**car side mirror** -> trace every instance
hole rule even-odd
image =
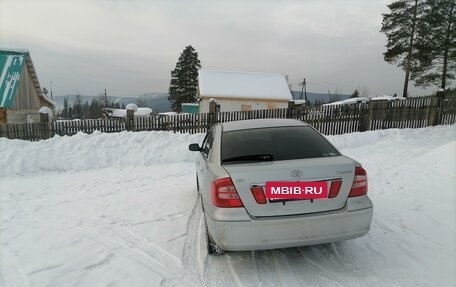
[[[189,150],[192,151],[200,151],[201,149],[199,145],[200,144],[194,143],[189,145]]]

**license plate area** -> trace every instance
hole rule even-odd
[[[265,192],[266,197],[270,202],[287,201],[303,200],[324,199],[328,199],[328,185],[326,181],[304,181],[300,182],[280,181],[266,181]]]

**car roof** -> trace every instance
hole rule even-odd
[[[230,131],[250,129],[260,128],[273,127],[297,126],[309,126],[309,124],[303,122],[298,120],[290,119],[256,119],[252,120],[244,120],[236,121],[221,123],[222,129],[224,131]]]

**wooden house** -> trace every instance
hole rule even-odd
[[[288,104],[292,97],[288,84],[284,75],[277,73],[259,73],[230,71],[210,70],[199,70],[199,77],[198,96],[200,113],[205,113],[209,111],[209,100],[214,99],[217,103],[217,109],[220,111],[238,111],[249,110],[272,109],[287,108]]]
[[[40,122],[39,110],[43,107],[48,107],[55,115],[55,103],[44,95],[41,89],[29,51],[9,50],[0,49],[0,124],[11,123],[23,123]]]

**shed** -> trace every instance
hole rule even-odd
[[[198,114],[199,112],[199,104],[197,103],[182,103],[182,111],[183,113],[187,113]]]
[[[55,115],[55,103],[44,95],[41,89],[33,63],[29,52],[25,50],[10,50],[0,49],[0,124],[11,123],[27,123],[40,121],[39,110],[42,107],[48,107]]]
[[[200,106],[200,112],[205,113],[209,111],[209,102],[211,98],[217,100],[217,109],[220,111],[234,111],[253,110],[268,109],[287,108],[289,102],[292,98],[285,76],[279,73],[262,73],[214,70],[199,70],[199,85],[198,94]]]

